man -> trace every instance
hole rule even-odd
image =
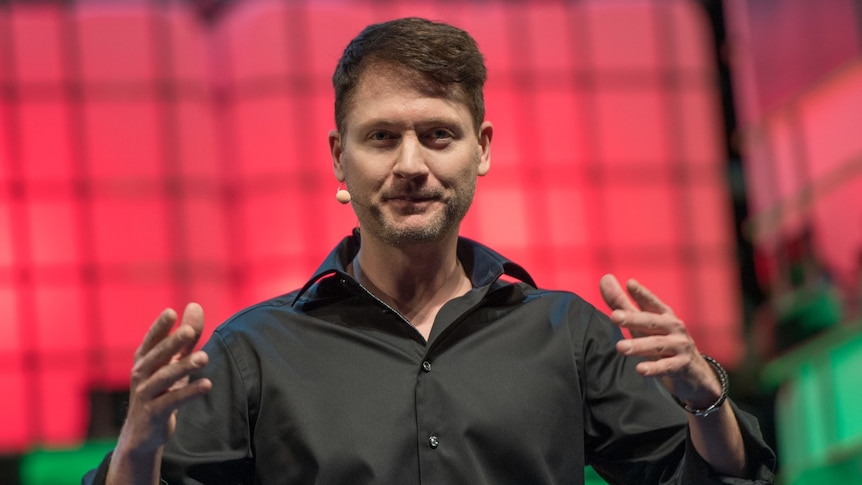
[[[336,179],[346,185],[361,227],[337,246],[304,288],[246,309],[219,327],[202,351],[192,352],[204,323],[200,307],[190,303],[176,332],[170,333],[177,316],[168,309],[154,323],[135,356],[128,417],[112,455],[84,480],[114,484],[193,483],[584,483],[584,465],[591,464],[612,483],[771,483],[774,457],[751,419],[726,400],[726,376],[718,364],[701,356],[682,323],[666,305],[636,282],[628,282],[632,302],[612,276],[601,279],[602,294],[613,311],[609,319],[572,293],[537,289],[526,271],[486,247],[458,237],[459,226],[473,199],[477,177],[488,173],[493,126],[484,119],[484,61],[473,40],[460,29],[419,19],[403,19],[367,27],[346,49],[334,74],[336,127],[328,136]],[[636,338],[622,341],[618,326],[627,327]],[[504,274],[522,281],[514,284],[499,279]]]

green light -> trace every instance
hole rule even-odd
[[[20,467],[22,485],[80,485],[82,476],[88,471],[97,467],[107,453],[114,448],[116,440],[108,441],[94,441],[86,442],[79,447],[61,448],[47,448],[35,449],[22,457]]]

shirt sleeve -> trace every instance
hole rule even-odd
[[[86,473],[82,479],[82,485],[105,485],[107,477],[108,467],[111,459],[112,453],[108,453],[104,458],[97,468]]]
[[[709,485],[717,484],[732,485],[763,485],[772,484],[775,478],[774,471],[776,463],[776,458],[774,453],[764,441],[757,420],[753,416],[738,408],[736,404],[729,400],[724,404],[732,406],[735,415],[739,424],[749,464],[751,477],[743,479],[718,475],[698,454],[689,435],[686,436],[686,459],[682,470],[681,479],[673,483],[701,483]]]
[[[248,402],[251,391],[249,368],[234,354],[238,347],[229,345],[222,334],[216,331],[203,349],[209,354],[209,363],[193,379],[206,377],[212,381],[212,389],[204,397],[189,402],[178,410],[176,431],[166,445],[162,461],[162,478],[169,484],[195,485],[200,484],[214,485],[244,483],[254,483],[254,464],[251,440],[251,421]]]
[[[775,456],[763,439],[755,418],[742,411],[729,399],[725,405],[732,406],[739,422],[752,475],[748,480],[718,476],[697,453],[689,436],[686,413],[674,402],[658,378],[646,378],[637,373],[635,366],[641,359],[622,356],[615,349],[615,343],[623,336],[618,328],[610,322],[604,314],[594,311],[585,328],[580,366],[583,379],[585,436],[588,463],[611,484],[641,484],[645,483],[666,484],[773,484]]]

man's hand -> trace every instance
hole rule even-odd
[[[604,300],[612,310],[611,319],[614,323],[629,330],[633,338],[617,342],[617,351],[625,355],[641,356],[648,359],[635,367],[641,375],[662,377],[664,384],[672,394],[696,409],[706,408],[715,402],[721,394],[721,385],[715,373],[699,352],[685,325],[668,306],[646,288],[634,280],[627,281],[628,297],[614,275],[605,275],[599,283]]]
[[[157,483],[160,457],[162,447],[175,430],[177,409],[183,404],[208,392],[213,384],[207,379],[199,379],[189,384],[189,374],[207,364],[208,358],[206,352],[193,350],[200,337],[203,327],[203,311],[197,303],[189,303],[185,309],[181,323],[175,332],[170,333],[178,317],[172,309],[164,310],[150,328],[134,356],[135,362],[131,373],[129,409],[109,469],[108,483]]]
[[[600,280],[600,288],[604,299],[612,310],[611,319],[614,323],[629,330],[633,338],[619,341],[616,350],[622,354],[646,357],[645,361],[638,363],[636,370],[643,375],[661,377],[668,390],[691,407],[697,409],[704,409],[716,402],[721,393],[721,384],[709,364],[698,351],[684,324],[669,307],[643,286],[631,279],[627,283],[628,297],[614,276],[606,275]],[[719,473],[735,477],[746,477],[748,473],[744,445],[738,422],[730,406],[723,406],[707,417],[688,416],[689,429],[693,444],[699,455]]]

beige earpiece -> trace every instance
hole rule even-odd
[[[339,203],[343,204],[347,204],[351,201],[351,197],[350,193],[346,190],[344,181],[339,186],[339,187],[336,193],[336,199]]]

